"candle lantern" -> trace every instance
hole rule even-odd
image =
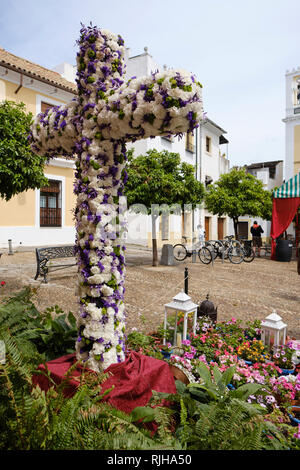
[[[275,310],[261,323],[261,337],[264,344],[275,352],[280,346],[284,345],[286,341],[286,337],[287,325],[283,322],[281,317],[277,314]]]
[[[197,310],[198,305],[192,302],[191,297],[184,293],[185,292],[181,292],[173,298],[172,302],[165,304],[164,329],[164,337],[163,344],[166,345],[166,333],[168,325],[168,317],[172,315],[174,318],[174,330],[173,345],[179,347],[180,347],[181,343],[181,335],[178,331],[178,320],[179,314],[183,314],[183,329],[182,340],[187,340],[188,319],[190,314],[192,314],[193,322],[193,333],[196,332]]]
[[[216,323],[217,321],[217,307],[215,308],[214,304],[209,299],[209,294],[207,294],[206,298],[198,307],[198,317],[208,317],[210,318],[212,322]]]

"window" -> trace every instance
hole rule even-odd
[[[46,112],[46,110],[54,106],[53,104],[50,104],[42,101],[41,104],[41,112],[44,113]]]
[[[190,151],[190,152],[194,153],[194,136],[191,132],[187,132],[186,135],[186,150]]]
[[[276,168],[274,165],[273,167],[269,167],[269,175],[270,179],[274,179],[276,174]]]
[[[208,187],[211,183],[212,185],[213,179],[213,178],[209,176],[206,175],[205,178],[205,187]]]
[[[61,227],[62,223],[61,210],[61,182],[53,180],[49,180],[49,186],[41,188],[40,193],[40,227]]]
[[[211,138],[207,136],[206,137],[206,141],[205,145],[206,151],[207,153],[211,153]]]

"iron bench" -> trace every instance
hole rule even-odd
[[[39,276],[44,276],[44,283],[47,283],[47,275],[50,268],[52,272],[53,271],[69,267],[74,266],[78,263],[68,264],[54,264],[50,266],[48,264],[49,260],[67,258],[75,256],[73,244],[67,246],[60,246],[52,247],[36,248],[36,253],[37,269],[35,277],[35,281]]]

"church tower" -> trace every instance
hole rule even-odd
[[[287,180],[300,172],[300,67],[286,72],[286,115],[283,121],[285,124],[285,180]]]

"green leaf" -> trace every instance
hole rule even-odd
[[[231,397],[237,398],[245,400],[251,395],[253,395],[257,393],[258,392],[262,393],[261,392],[263,385],[254,383],[248,383],[250,384],[246,384],[242,385],[235,390],[232,390],[230,393]]]
[[[153,422],[155,419],[155,409],[150,407],[136,407],[131,413],[130,415],[132,422],[142,421],[143,422]]]

